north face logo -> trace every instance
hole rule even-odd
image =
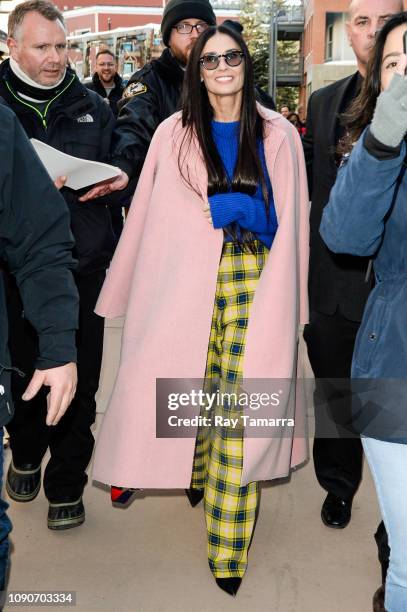
[[[90,123],[94,122],[94,121],[93,117],[89,114],[87,114],[77,118],[77,122],[84,123]]]

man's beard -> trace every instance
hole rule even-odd
[[[108,78],[104,75],[99,75],[99,77],[103,84],[104,83],[111,83],[114,79],[114,75],[109,76],[109,78]]]
[[[172,54],[177,60],[181,65],[186,66],[188,62],[189,55],[195,43],[192,43],[183,51],[176,49],[171,48],[171,52]]]

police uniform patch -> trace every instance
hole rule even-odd
[[[139,82],[135,82],[128,85],[126,89],[124,91],[123,96],[124,98],[128,98],[148,92],[147,91],[147,86],[143,83]]]

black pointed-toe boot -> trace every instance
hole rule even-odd
[[[242,582],[242,578],[238,577],[231,577],[227,578],[215,578],[217,585],[224,591],[232,596],[236,596],[238,590]]]
[[[194,507],[199,504],[199,502],[203,499],[204,495],[204,490],[198,489],[197,489],[190,487],[189,489],[185,489],[185,492],[192,507]]]

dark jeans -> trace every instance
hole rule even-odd
[[[9,542],[8,535],[12,529],[11,523],[6,513],[9,506],[4,500],[0,498],[0,592],[4,591],[6,587],[6,580],[9,555]],[[0,489],[1,491],[3,476],[3,428],[0,426]],[[4,604],[3,599],[0,593],[0,607]]]
[[[338,312],[333,315],[327,315],[316,312],[310,312],[310,323],[305,327],[304,336],[307,346],[309,359],[316,379],[315,402],[316,433],[314,441],[313,454],[315,471],[319,483],[327,491],[343,499],[349,499],[353,497],[361,481],[363,452],[359,436],[341,435],[341,429],[332,428],[333,434],[329,437],[329,422],[346,424],[351,422],[350,380],[352,356],[359,323],[348,320]]]
[[[14,374],[12,381],[12,388],[15,406],[15,415],[7,427],[9,433],[14,465],[18,466],[27,463],[39,465],[48,447],[52,456],[46,467],[44,475],[44,489],[46,496],[51,503],[63,503],[77,500],[81,496],[87,481],[86,469],[91,458],[94,442],[91,427],[95,420],[96,410],[95,394],[98,388],[103,347],[104,320],[93,312],[106,274],[103,270],[81,277],[75,277],[80,299],[79,326],[77,337],[78,361],[78,384],[76,394],[66,413],[57,426],[49,427],[45,425],[46,407],[46,390],[41,390],[31,402],[22,402],[21,396],[31,377],[38,348],[37,336],[31,325],[22,317],[22,307],[18,291],[14,283],[9,281],[7,289],[8,314],[11,332],[10,336],[10,349],[13,365],[27,374],[24,379]]]

